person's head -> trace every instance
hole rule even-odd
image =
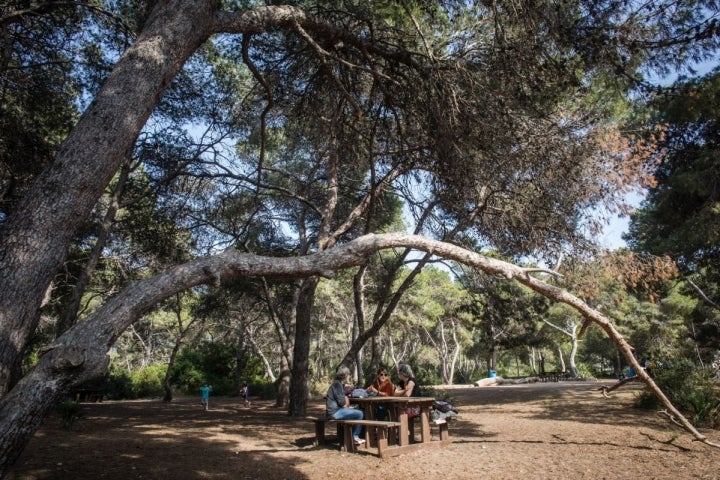
[[[342,365],[337,369],[335,377],[336,381],[337,380],[343,381],[349,377],[350,373],[350,371],[348,367],[344,365]]]
[[[378,376],[379,381],[383,382],[389,380],[389,376],[388,371],[386,368],[382,367],[378,370],[377,378]]]
[[[405,379],[413,378],[414,377],[413,372],[410,366],[406,364],[399,364],[398,367],[398,375],[404,378]]]

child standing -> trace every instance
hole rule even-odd
[[[250,406],[252,404],[249,400],[249,391],[247,382],[243,382],[241,388],[241,397],[243,398],[245,407],[246,406]]]
[[[205,411],[207,411],[209,406],[209,399],[210,393],[212,389],[211,385],[204,385],[199,388],[199,389],[201,393],[201,404],[203,407]]]

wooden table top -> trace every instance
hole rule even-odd
[[[374,396],[370,397],[359,398],[355,397],[350,397],[350,402],[358,404],[387,403],[410,404],[420,406],[432,405],[435,399],[431,397],[415,397],[393,396]]]

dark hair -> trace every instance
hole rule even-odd
[[[409,378],[413,378],[414,377],[413,372],[411,368],[408,364],[399,364],[398,368],[398,372]]]

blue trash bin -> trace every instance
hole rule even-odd
[[[489,374],[488,378],[495,378],[496,376],[496,371],[494,370],[489,370]]]

